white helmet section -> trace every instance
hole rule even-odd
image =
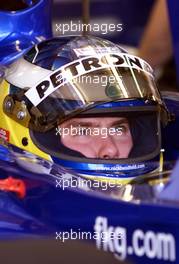
[[[37,66],[29,62],[23,58],[21,58],[16,62],[11,65],[10,68],[7,69],[6,73],[6,77],[5,77],[8,82],[18,87],[19,88],[23,88],[21,89],[32,87],[41,80],[42,80],[48,75],[53,72],[50,70],[45,69],[39,66]]]

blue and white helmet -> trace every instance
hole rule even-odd
[[[30,139],[37,148],[51,156],[54,162],[73,170],[81,175],[95,179],[113,179],[128,181],[157,169],[159,161],[159,156],[161,148],[161,125],[164,126],[168,123],[169,115],[165,105],[162,100],[156,87],[151,67],[143,60],[140,58],[129,54],[119,46],[111,42],[100,38],[89,36],[69,36],[51,39],[36,45],[30,50],[19,60],[10,67],[6,79],[11,84],[12,92],[11,98],[14,104],[22,103],[25,114],[19,117],[15,116],[17,112],[7,110],[6,107],[10,94],[5,101],[4,112],[12,119],[29,129]],[[77,150],[64,145],[59,130],[60,125],[69,120],[76,118],[98,118],[117,117],[127,119],[133,143],[127,157],[122,157],[118,156],[114,157],[108,155],[89,157]],[[88,144],[83,148],[89,148]]]

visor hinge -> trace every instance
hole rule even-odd
[[[27,127],[29,123],[30,119],[31,118],[26,105],[25,101],[20,101],[14,100],[12,96],[9,95],[5,97],[3,105],[3,110],[5,114],[14,120],[22,125],[26,126]]]

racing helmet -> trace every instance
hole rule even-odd
[[[0,94],[0,136],[14,146],[65,167],[88,178],[97,179],[121,180],[128,182],[137,177],[158,169],[159,165],[159,158],[162,147],[161,134],[161,126],[166,126],[170,118],[168,111],[156,87],[152,70],[149,64],[140,58],[128,53],[121,47],[107,40],[91,36],[64,36],[51,39],[37,44],[18,60],[5,70],[5,78],[1,85]],[[93,146],[97,148],[98,142],[102,143],[98,137],[102,138],[103,146],[107,149],[108,153],[99,154],[97,150],[95,155],[88,155],[87,150]],[[72,130],[74,121],[79,122],[75,126],[77,131],[75,135],[68,135],[64,144],[65,137],[62,132],[67,128]],[[83,124],[84,120],[92,122],[92,132],[89,132],[89,125]],[[118,153],[113,156],[112,151],[115,144]],[[127,150],[120,156],[121,148],[125,149],[127,143]],[[69,144],[72,136],[76,146]],[[83,132],[88,129],[88,134],[80,134],[83,126]],[[81,139],[84,141],[80,150]],[[106,132],[105,136],[101,132]]]

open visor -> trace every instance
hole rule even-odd
[[[56,128],[51,130],[43,135],[39,132],[31,131],[31,136],[33,141],[40,149],[53,156],[60,158],[61,160],[74,161],[89,163],[106,163],[117,164],[125,160],[128,162],[141,161],[150,159],[154,157],[159,153],[161,146],[160,115],[157,111],[157,107],[152,105],[150,109],[146,110],[133,112],[133,111],[127,113],[120,111],[112,114],[104,113],[93,117],[89,114],[81,114],[74,118],[65,121]]]
[[[36,131],[43,132],[47,131],[66,120],[82,112],[101,104],[114,101],[121,101],[133,99],[141,99],[155,102],[160,105],[163,105],[160,95],[157,90],[151,72],[150,66],[142,60],[136,57],[125,54],[120,56],[116,54],[107,54],[100,57],[90,57],[77,60],[62,67],[51,73],[43,80],[31,88],[25,90],[25,92],[20,89],[20,93],[17,93],[10,98],[10,95],[5,99],[4,106],[4,112],[21,124]]]

